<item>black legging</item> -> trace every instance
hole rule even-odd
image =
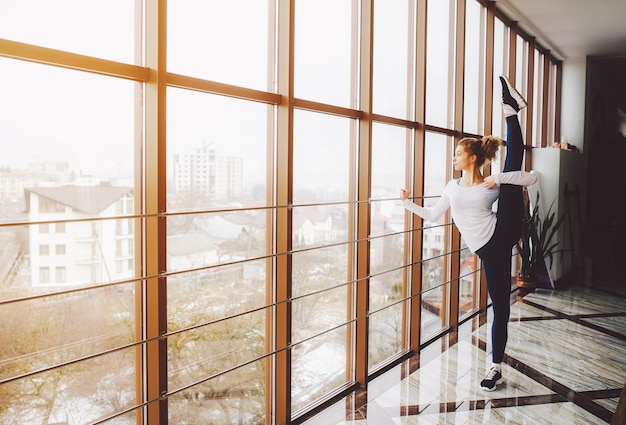
[[[488,290],[491,298],[494,315],[492,326],[492,342],[493,346],[492,359],[494,363],[502,362],[508,337],[508,324],[510,313],[510,304],[512,248],[520,238],[523,215],[523,207],[522,186],[501,184],[498,202],[497,221],[494,233],[489,241],[476,252],[482,261]],[[503,172],[521,170],[524,149],[521,130],[518,118],[514,115],[506,118],[507,133],[506,148],[506,157]]]

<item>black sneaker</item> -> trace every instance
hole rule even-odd
[[[510,106],[517,112],[527,106],[527,103],[523,96],[517,91],[505,76],[501,75],[499,78],[502,86],[502,103]]]
[[[493,366],[486,375],[485,379],[482,380],[480,384],[482,390],[487,391],[492,391],[496,389],[497,384],[501,383],[504,380],[500,371]]]

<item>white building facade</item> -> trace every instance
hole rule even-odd
[[[134,222],[132,218],[114,219],[105,218],[133,214],[133,194],[131,188],[92,186],[63,186],[65,187],[31,188],[25,190],[27,208],[30,221],[40,223],[29,227],[29,259],[32,285],[38,287],[55,286],[75,286],[127,279],[133,276],[134,266]]]

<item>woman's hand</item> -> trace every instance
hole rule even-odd
[[[490,189],[496,186],[496,181],[494,177],[492,176],[488,176],[484,178],[484,183],[483,183],[486,188]]]
[[[409,198],[410,193],[409,191],[405,189],[401,189],[401,191],[400,196],[403,201]]]

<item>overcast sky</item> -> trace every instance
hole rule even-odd
[[[23,168],[36,156],[46,159],[68,160],[73,171],[104,177],[119,175],[133,176],[133,133],[134,82],[0,58],[0,145],[3,153],[0,164]],[[268,2],[256,0],[177,0],[168,4],[168,71],[214,80],[267,91],[267,19],[258,19],[269,14]],[[134,2],[127,0],[0,0],[0,37],[133,64]],[[247,179],[264,181],[267,123],[265,105],[171,88],[168,92],[168,154],[188,151],[205,144],[211,144],[223,153],[243,156]],[[345,23],[351,13],[351,0],[299,0],[296,5],[296,46],[302,54],[296,55],[296,96],[349,107],[350,29]],[[347,187],[347,120],[298,112],[295,128],[298,170],[296,183]],[[406,2],[392,2],[377,8],[380,24],[390,25],[402,18],[386,40],[379,33],[380,54],[392,60],[406,56],[406,44],[398,43],[404,35]],[[398,84],[397,66],[378,65],[378,93],[385,93],[386,83],[403,97],[401,104],[405,104],[405,86]],[[392,165],[388,171],[403,174],[404,158],[397,158],[395,149],[378,151]],[[380,138],[399,139],[392,130],[382,126],[376,131]],[[395,42],[399,52],[389,51]],[[320,163],[328,171],[320,173]],[[318,23],[324,20],[324,32]]]

